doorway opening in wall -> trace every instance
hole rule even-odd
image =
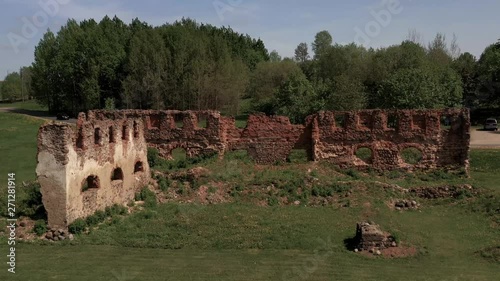
[[[359,121],[359,126],[365,128],[372,129],[373,125],[373,117],[371,114],[365,113],[361,113],[360,115],[359,113],[359,118],[358,123]]]
[[[148,129],[159,129],[160,127],[161,119],[159,115],[152,115],[148,118],[149,120],[148,125]]]
[[[136,140],[139,136],[139,130],[138,125],[136,121],[134,121],[133,125],[133,129],[134,137]]]
[[[335,114],[335,125],[337,128],[341,128],[341,129],[345,128],[346,115],[344,114]]]
[[[421,162],[423,158],[423,154],[422,151],[417,148],[411,147],[412,148],[407,148],[401,151],[401,157],[405,163],[412,165],[415,165]]]
[[[115,143],[115,137],[114,128],[115,127],[111,126],[109,128],[109,142],[111,143]]]
[[[356,157],[368,164],[372,164],[373,162],[373,152],[371,148],[366,147],[362,147],[356,150]]]
[[[81,127],[78,132],[78,136],[76,141],[76,145],[78,149],[83,149],[84,147],[84,142],[83,131]]]
[[[399,119],[397,114],[393,113],[387,116],[387,128],[392,129],[397,129],[399,124]]]
[[[100,188],[100,182],[98,177],[93,175],[90,176],[83,182],[81,191],[84,192],[89,190],[96,189]]]
[[[184,116],[181,114],[177,114],[174,116],[174,120],[176,128],[183,128],[184,126]]]
[[[101,132],[100,128],[95,128],[94,133],[94,142],[96,145],[100,145],[102,140],[101,133]]]
[[[440,119],[440,126],[441,130],[445,131],[450,130],[451,126],[451,116],[446,115],[442,115]]]
[[[185,149],[181,148],[177,148],[171,151],[173,152],[171,154],[172,160],[178,161],[182,161],[187,159],[187,153]]]
[[[287,158],[287,162],[289,163],[296,164],[304,164],[309,162],[309,154],[306,149],[293,149]]]
[[[126,140],[124,141],[128,140],[128,132],[127,125],[123,125],[122,128],[122,140]]]
[[[208,128],[208,119],[206,115],[202,114],[198,114],[197,117],[197,124],[198,128],[204,128],[204,129]]]
[[[111,177],[111,181],[123,181],[124,177],[123,172],[121,168],[115,168],[112,173]]]
[[[144,167],[143,162],[139,161],[135,163],[134,168],[134,173],[139,173],[144,172]]]

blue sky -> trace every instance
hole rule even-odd
[[[415,29],[421,33],[425,42],[432,40],[437,32],[445,33],[450,40],[455,32],[462,51],[467,51],[479,57],[485,47],[497,41],[500,37],[500,0],[483,0],[479,1],[465,0],[363,0],[356,1],[338,0],[202,0],[195,1],[165,0],[106,0],[0,0],[0,81],[9,72],[18,70],[20,66],[31,65],[34,49],[47,27],[56,32],[70,17],[79,20],[90,18],[100,19],[106,15],[112,16],[116,15],[127,22],[136,17],[155,25],[172,22],[183,17],[191,17],[198,21],[220,26],[230,26],[236,30],[262,39],[270,51],[275,49],[283,56],[292,56],[295,48],[300,42],[312,42],[316,33],[322,30],[329,30],[337,43],[357,42],[366,46],[379,47],[397,44],[406,38],[409,29]],[[49,10],[44,10],[40,3],[52,3]],[[34,28],[27,28],[28,24],[33,24]],[[34,22],[33,15],[38,15]],[[13,47],[11,40],[16,40]]]

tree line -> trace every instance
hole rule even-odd
[[[260,62],[269,60],[269,54],[262,41],[238,33],[229,28],[219,28],[209,25],[199,24],[192,20],[186,19],[158,27],[153,27],[136,19],[130,24],[126,24],[116,17],[112,19],[106,17],[98,23],[93,20],[86,20],[79,23],[70,19],[57,34],[48,31],[35,49],[35,60],[32,66],[32,95],[41,103],[47,106],[51,112],[64,111],[75,113],[89,109],[104,108],[172,109],[191,110],[216,109],[234,114],[238,114],[240,98],[245,92],[249,74]]]
[[[74,113],[97,108],[123,108],[195,110],[212,109],[235,115],[241,114],[240,100],[251,99],[251,110],[289,116],[293,122],[302,122],[307,115],[320,110],[349,110],[367,108],[397,109],[418,108],[470,107],[475,108],[500,106],[500,41],[487,47],[479,59],[468,53],[462,53],[455,38],[449,42],[444,34],[438,34],[429,44],[424,44],[418,32],[412,30],[401,44],[375,49],[352,44],[343,45],[335,43],[329,31],[318,32],[313,43],[299,43],[292,58],[282,58],[276,51],[268,52],[262,40],[238,33],[230,28],[200,24],[190,18],[156,27],[136,19],[127,25],[117,18],[105,17],[98,23],[93,20],[78,22],[70,20],[55,34],[49,30],[36,47],[34,65],[24,68],[22,80],[12,72],[1,85],[1,91],[15,97],[21,81],[35,99],[53,112],[65,111]]]
[[[277,62],[265,62],[260,64],[252,75],[249,94],[255,109],[270,114],[289,115],[294,122],[301,122],[308,115],[319,110],[348,110],[369,108],[394,109],[412,109],[456,107],[483,108],[500,107],[500,41],[487,47],[479,59],[468,53],[461,53],[456,37],[448,43],[445,35],[438,33],[432,42],[423,44],[418,33],[410,32],[408,38],[399,45],[376,49],[359,46],[353,43],[346,45],[335,44],[328,31],[322,31],[317,34],[312,45],[312,55],[307,43],[300,43],[295,50],[295,57]]]

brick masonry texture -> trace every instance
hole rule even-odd
[[[37,174],[42,187],[44,204],[49,214],[49,225],[67,225],[79,217],[84,217],[113,203],[124,203],[132,199],[135,191],[149,181],[150,172],[147,163],[147,146],[157,148],[163,158],[171,159],[173,149],[183,148],[189,158],[210,154],[218,154],[222,158],[228,151],[245,150],[259,164],[272,164],[286,160],[294,149],[306,150],[310,161],[325,161],[343,168],[370,169],[381,171],[398,169],[407,171],[440,169],[469,170],[470,116],[468,109],[446,109],[442,110],[366,110],[343,112],[322,112],[309,116],[304,124],[292,125],[287,117],[258,114],[249,116],[246,128],[236,128],[234,117],[225,117],[215,111],[175,111],[133,110],[111,111],[98,110],[80,114],[76,129],[68,125],[53,123],[41,127],[38,138],[38,161]],[[405,163],[401,153],[408,148],[418,149],[422,155],[422,160],[415,164]],[[371,153],[369,159],[359,159],[356,155],[360,148],[370,149]],[[136,171],[139,162],[141,171]],[[94,187],[84,191],[89,186]]]
[[[304,125],[292,125],[287,117],[258,114],[249,116],[246,128],[242,129],[236,127],[234,118],[222,117],[219,112],[209,111],[198,112],[194,111],[136,111],[135,115],[141,115],[146,126],[145,135],[149,146],[158,148],[164,158],[171,158],[173,150],[178,147],[185,149],[188,157],[195,157],[203,154],[218,153],[222,157],[226,152],[234,150],[246,150],[257,164],[272,164],[286,160],[294,149],[306,150],[311,161],[327,161],[342,167],[370,168],[381,171],[398,169],[409,170],[429,170],[442,168],[461,169],[469,170],[470,121],[468,109],[447,109],[445,110],[397,110],[393,111],[371,110],[344,112],[322,112],[309,116]],[[416,164],[405,163],[401,155],[404,150],[410,148],[418,149],[422,154],[422,160]],[[356,157],[357,149],[368,148],[372,153],[371,159],[364,161]],[[200,120],[206,120],[206,127],[199,127]]]
[[[99,112],[90,112],[86,115],[81,113],[78,120],[76,129],[69,124],[51,123],[41,127],[38,135],[37,176],[41,186],[42,200],[48,215],[48,224],[52,227],[65,227],[78,218],[83,218],[114,204],[125,204],[134,199],[135,193],[149,183],[150,173],[147,158],[147,144],[144,137],[143,120],[137,116],[120,113],[110,115]]]

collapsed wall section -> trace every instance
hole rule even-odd
[[[141,117],[145,125],[145,137],[149,146],[158,149],[161,156],[167,159],[172,159],[172,152],[179,147],[185,151],[187,157],[195,157],[203,155],[207,155],[220,154],[226,150],[226,144],[223,140],[225,128],[222,123],[223,119],[219,112],[211,111],[143,111],[137,112]]]
[[[251,157],[259,164],[272,164],[279,162],[286,161],[293,149],[302,149],[307,151],[310,160],[312,156],[311,134],[310,125],[292,125],[288,117],[276,116],[267,116],[264,114],[256,114],[249,116],[246,128],[235,130],[234,119],[229,120],[225,122],[225,126],[228,133],[226,136],[227,145],[228,150],[246,150]]]
[[[150,175],[147,159],[147,144],[144,137],[143,123],[141,118],[122,115],[109,116],[98,112],[89,112],[88,115],[80,114],[76,129],[72,125],[55,123],[45,125],[40,128],[38,136],[38,163],[36,171],[41,188],[43,202],[48,214],[48,222],[51,227],[64,227],[78,218],[86,217],[113,204],[124,204],[133,199],[136,192],[142,187],[148,184]]]
[[[449,109],[445,110],[396,110],[392,111],[372,110],[345,112],[321,112],[314,117],[313,134],[313,147],[314,161],[328,161],[343,167],[351,167],[372,168],[378,170],[404,169],[409,170],[420,169],[427,170],[441,168],[462,169],[468,170],[469,166],[470,126],[469,111],[465,109]],[[416,163],[405,163],[403,156],[403,152],[408,149],[418,150],[421,154],[421,159]],[[362,160],[355,155],[360,148],[370,149],[371,153],[369,159]]]

